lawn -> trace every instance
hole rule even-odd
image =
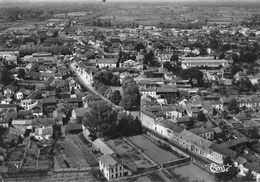
[[[172,153],[161,148],[151,141],[142,135],[137,135],[139,136],[128,137],[128,141],[129,139],[136,147],[141,149],[144,154],[145,154],[155,162],[158,164],[166,163],[167,162],[174,161],[180,159],[180,158]]]

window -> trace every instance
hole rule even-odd
[[[114,178],[113,174],[112,173],[111,178]]]
[[[113,173],[113,168],[111,168],[111,172]]]

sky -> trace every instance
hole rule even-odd
[[[202,2],[229,2],[233,1],[240,2],[259,2],[260,0],[106,0],[107,3],[112,2],[199,2],[197,1]],[[101,0],[0,0],[0,3],[5,3],[22,2],[57,2],[79,2],[77,1],[86,2],[92,2],[92,3],[96,2],[98,3],[103,1]]]
[[[171,2],[182,2],[195,1],[193,2],[199,1],[203,1],[214,2],[212,1],[218,2],[216,1],[222,2],[226,2],[231,1],[229,0],[105,0],[108,2],[125,2],[125,1],[129,2],[133,1],[144,2],[160,2],[164,1]],[[0,0],[0,2],[40,2],[38,1],[43,2],[60,2],[69,1],[73,2],[77,1],[90,2],[102,2],[102,0]],[[230,0],[232,1],[238,1],[249,2],[253,1],[257,2],[258,0]]]

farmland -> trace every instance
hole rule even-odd
[[[83,168],[99,166],[97,160],[93,154],[91,152],[85,143],[76,135],[70,135],[64,140],[59,142],[58,147],[57,155],[55,155],[55,165],[56,169],[63,168],[79,168],[77,169]]]

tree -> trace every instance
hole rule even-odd
[[[179,59],[179,56],[177,54],[173,54],[170,59],[170,61],[177,63]]]
[[[168,71],[172,71],[173,69],[173,67],[171,63],[169,62],[164,62],[163,65],[163,67],[167,69]]]
[[[238,113],[239,112],[239,108],[238,103],[236,99],[231,99],[228,103],[228,109],[229,111]]]
[[[216,173],[216,177],[221,180],[226,181],[230,180],[235,177],[237,176],[235,175],[237,175],[239,171],[237,167],[235,167],[233,162],[232,161],[230,157],[226,157],[223,162],[223,163],[226,167],[229,166],[228,170],[224,172],[218,173]]]
[[[123,95],[122,99],[120,103],[120,106],[124,107],[125,109],[130,110],[136,108],[140,106],[140,97],[139,88],[137,84],[136,83],[133,78],[129,77],[125,77],[122,84],[123,91]]]
[[[234,65],[232,65],[231,68],[231,74],[234,75],[238,72],[241,71],[243,71],[242,67],[236,64]]]
[[[20,79],[24,79],[25,74],[25,70],[23,69],[18,69],[17,72],[18,75],[16,76]]]
[[[111,97],[109,97],[109,100],[113,103],[117,105],[119,104],[122,98],[122,97],[119,90],[115,90],[114,93],[113,91]]]
[[[201,83],[202,83],[203,75],[203,74],[199,69],[195,68],[188,68],[190,69],[185,69],[180,72],[180,74],[181,78],[186,79],[191,79],[189,80],[196,79],[199,85],[200,82]]]
[[[100,104],[98,105],[90,105],[90,109],[85,118],[83,121],[83,125],[85,125],[90,131],[92,133],[95,135],[100,134],[106,135],[108,133],[115,130],[116,126],[117,118],[117,111],[116,111],[108,104]]]
[[[202,112],[199,112],[197,117],[198,121],[203,122],[207,121],[206,115],[201,111]]]
[[[99,71],[94,74],[93,79],[96,81],[98,81],[104,84],[104,85],[108,85],[109,86],[113,85],[117,86],[120,85],[120,81],[118,76],[114,75],[113,74],[112,72],[105,69],[103,69]]]
[[[242,92],[243,91],[247,92],[250,91],[253,87],[253,86],[249,79],[247,78],[241,78],[237,83],[238,88],[239,86],[239,91]]]
[[[10,73],[5,67],[1,69],[0,74],[0,83],[5,84],[3,85],[7,85],[10,84],[12,80],[11,77]]]
[[[139,42],[139,43],[136,44],[135,49],[135,51],[136,49],[139,53],[141,49],[145,49],[145,48],[144,44]]]
[[[137,117],[135,118],[131,115],[124,113],[119,119],[119,123],[117,127],[117,130],[121,132],[122,132],[123,136],[135,135],[140,134],[142,130],[141,123]]]
[[[154,52],[151,50],[150,49],[149,53],[145,54],[144,57],[143,64],[151,66],[158,66],[159,63],[155,60]]]
[[[224,59],[225,59],[225,54],[222,52],[219,56],[219,60]]]

